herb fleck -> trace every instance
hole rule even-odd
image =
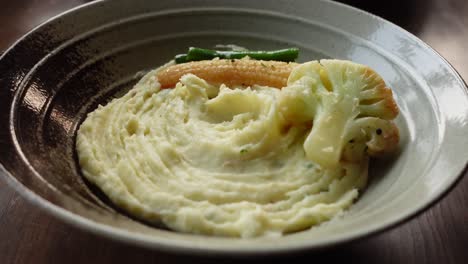
[[[244,154],[248,152],[248,150],[246,149],[241,149],[240,152],[242,154]]]
[[[378,135],[381,135],[382,133],[382,129],[378,128],[376,131],[377,136]]]
[[[315,167],[314,166],[312,163],[308,163],[306,166],[308,169]]]

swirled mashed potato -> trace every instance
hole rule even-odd
[[[311,129],[311,122],[296,124],[288,119],[288,114],[299,106],[298,101],[290,100],[294,90],[306,83],[302,77],[309,78],[303,69],[295,72],[295,81],[288,84],[293,88],[281,89],[261,86],[239,87],[213,86],[192,74],[184,75],[174,89],[161,90],[154,72],[150,72],[127,94],[90,113],[79,130],[76,144],[80,164],[85,177],[101,188],[113,202],[135,216],[153,222],[161,222],[173,230],[202,234],[241,237],[276,235],[302,230],[329,220],[351,205],[366,182],[367,174],[367,158],[356,162],[340,162],[331,167],[321,166],[307,158],[304,146]]]

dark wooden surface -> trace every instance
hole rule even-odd
[[[136,263],[140,262],[153,263],[220,263],[221,259],[209,259],[198,257],[190,257],[147,250],[105,239],[67,225],[33,206],[23,199],[0,178],[0,263]],[[443,199],[429,210],[410,221],[391,230],[363,240],[317,253],[305,253],[297,255],[277,257],[264,261],[281,263],[293,261],[312,263],[318,261],[352,261],[352,263],[468,263],[468,177],[464,177],[454,189]],[[441,0],[425,1],[419,0],[391,1],[359,0],[342,0],[384,17],[407,29],[431,45],[453,64],[464,78],[468,79],[468,0]],[[0,0],[0,51],[6,49],[12,42],[37,24],[58,13],[88,1],[80,0],[20,0],[14,1]],[[222,259],[231,263],[238,261]]]

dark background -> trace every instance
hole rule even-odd
[[[250,262],[246,260],[211,259],[192,257],[147,250],[116,242],[79,230],[56,219],[25,201],[0,178],[0,263],[126,263],[130,262],[167,263],[223,263]],[[381,234],[356,242],[315,253],[306,253],[265,259],[264,263],[304,262],[311,263],[315,262],[344,261],[355,263],[468,263],[468,178],[464,177],[449,194],[429,210],[408,222]],[[468,80],[468,56],[465,52],[468,48],[468,0],[408,0],[404,1],[352,0],[341,1],[361,8],[383,17],[397,24],[416,35],[441,53],[460,73],[464,78]],[[63,11],[89,1],[79,0],[20,0],[14,1],[0,0],[0,52],[4,50],[23,34],[46,19]]]

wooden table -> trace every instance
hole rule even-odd
[[[198,258],[145,250],[99,237],[68,225],[31,205],[17,194],[0,177],[0,263],[126,263],[130,262],[163,263],[185,262],[200,263],[218,263],[227,260]],[[468,263],[468,178],[464,177],[454,189],[441,201],[429,210],[410,221],[387,232],[353,243],[317,253],[306,253],[299,255],[279,257],[267,261],[281,263],[295,261],[309,263],[317,261],[349,261],[360,263]],[[400,1],[349,0],[344,1],[370,11],[391,20],[415,34],[431,45],[450,61],[466,80],[468,77],[468,1],[460,0],[436,0],[430,1],[410,0]],[[3,2],[0,8],[0,51],[6,49],[14,40],[39,23],[56,14],[88,1],[80,0],[18,0]]]

